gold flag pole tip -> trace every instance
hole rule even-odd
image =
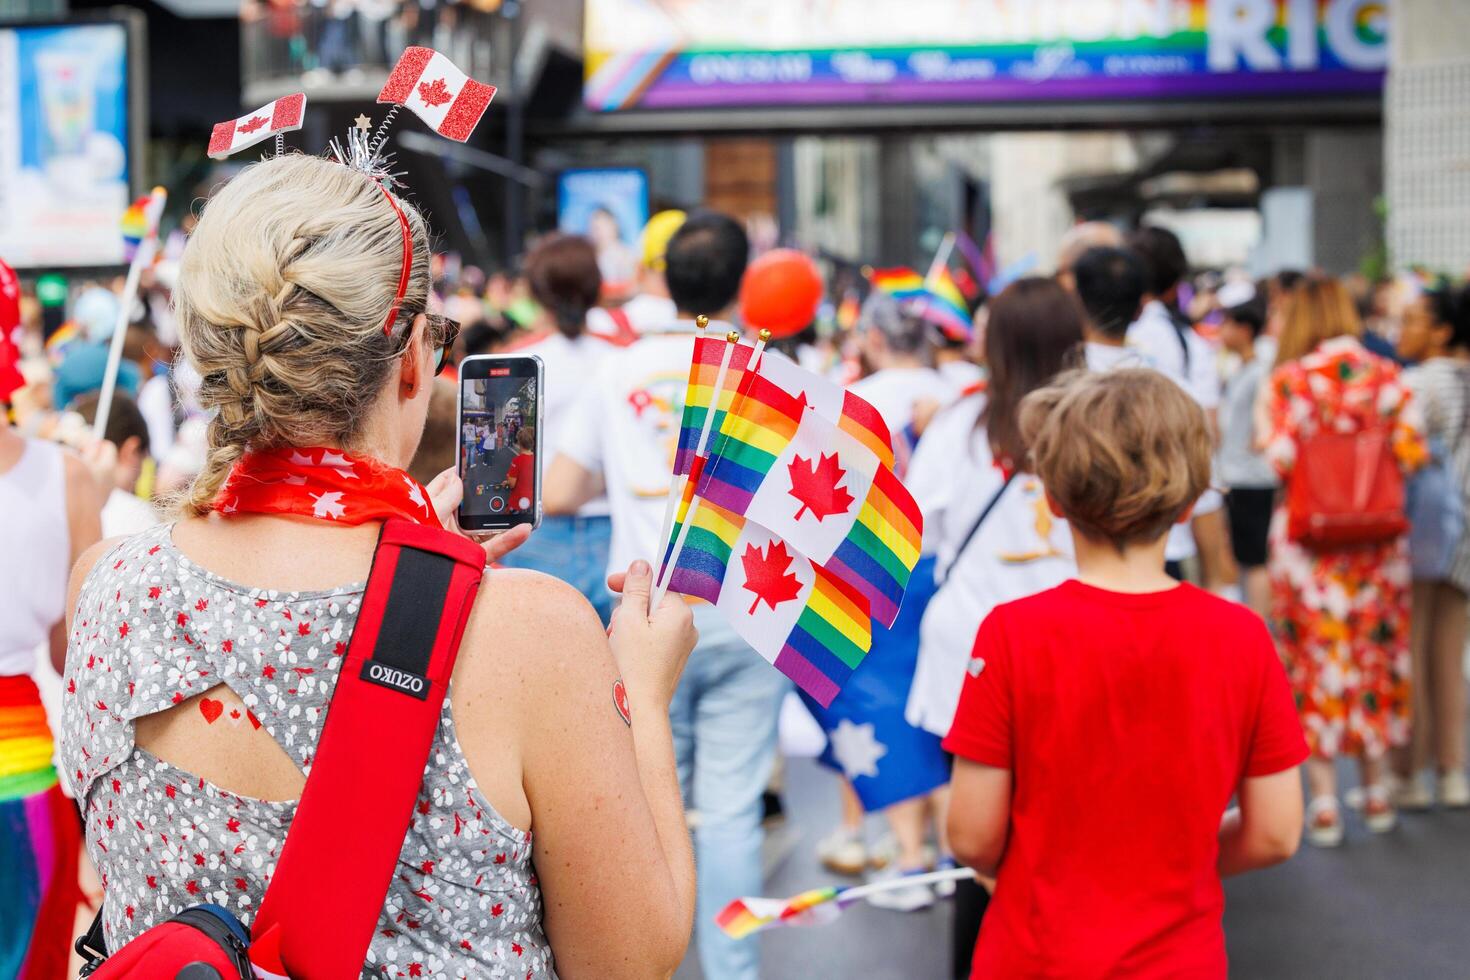
[[[773,333],[768,329],[763,329],[759,331],[758,338],[762,343],[769,342]]]
[[[702,314],[696,316],[695,320],[697,328],[702,331],[708,328],[709,320],[708,316]]]
[[[731,330],[727,333],[726,338],[727,342],[732,343],[737,343],[740,339],[740,335],[738,331]]]

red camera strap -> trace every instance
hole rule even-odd
[[[359,977],[412,817],[463,633],[485,566],[484,552],[472,542],[446,531],[395,519],[384,523],[361,607],[335,689],[307,781],[278,863],[253,926],[251,961],[264,971],[300,980],[354,980]]]

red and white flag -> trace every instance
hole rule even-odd
[[[209,157],[219,159],[249,147],[279,133],[298,130],[302,127],[306,98],[304,94],[296,93],[281,98],[237,119],[216,124],[213,129],[207,152]]]
[[[496,91],[495,87],[470,79],[442,54],[425,47],[408,47],[398,61],[377,99],[377,103],[394,103],[410,109],[439,134],[455,141],[465,142],[478,124]]]

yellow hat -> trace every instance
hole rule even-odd
[[[683,211],[670,209],[659,212],[651,217],[644,227],[640,238],[641,262],[647,268],[662,272],[665,266],[665,255],[669,241],[685,221],[687,216]]]

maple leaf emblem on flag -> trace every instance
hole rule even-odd
[[[248,135],[253,133],[266,126],[269,120],[264,115],[257,115],[245,122],[240,124],[237,128],[240,133]]]
[[[815,465],[808,459],[796,454],[788,468],[792,483],[789,493],[802,504],[793,519],[798,520],[809,510],[819,522],[826,516],[846,513],[855,499],[844,486],[838,486],[846,479],[846,472],[839,467],[837,453],[820,455],[819,462]]]
[[[773,611],[782,602],[797,598],[802,587],[796,575],[788,571],[793,559],[787,552],[784,541],[774,540],[768,543],[764,553],[753,544],[748,544],[741,560],[746,580],[742,586],[756,595],[748,614],[753,615],[761,602],[765,601]]]
[[[437,107],[450,101],[452,97],[446,86],[444,79],[440,78],[430,82],[421,82],[418,87],[421,100],[431,107]]]

